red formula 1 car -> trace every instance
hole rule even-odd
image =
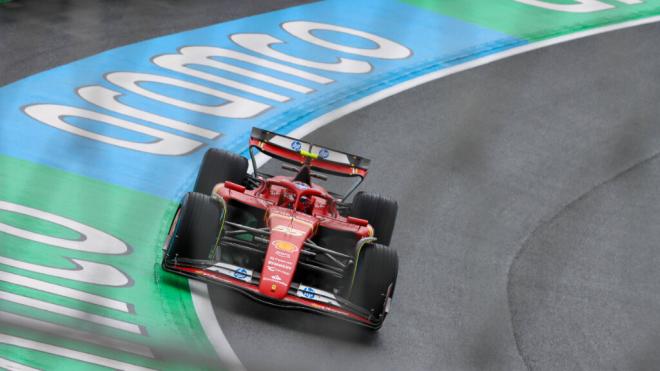
[[[235,288],[257,299],[274,305],[307,309],[348,320],[375,329],[380,328],[389,310],[398,272],[398,258],[395,248],[389,247],[397,212],[397,203],[382,196],[361,192],[356,194],[350,204],[343,201],[360,185],[367,173],[369,160],[263,130],[254,128],[249,142],[253,169],[256,169],[255,150],[285,163],[283,169],[296,172],[295,176],[272,176],[256,170],[248,174],[248,161],[243,157],[217,149],[211,149],[205,154],[193,192],[185,196],[175,217],[166,242],[162,265],[165,270],[194,278]],[[345,195],[335,194],[312,182],[313,178],[328,181],[327,174],[357,180]]]

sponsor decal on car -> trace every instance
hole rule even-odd
[[[297,250],[297,246],[294,244],[290,242],[282,240],[276,240],[272,242],[272,243],[275,248],[282,251],[290,253],[294,252]]]
[[[287,272],[291,270],[292,269],[292,265],[290,263],[281,261],[279,262],[273,260],[269,260],[267,264],[268,264],[269,267],[275,267],[270,271],[275,271],[276,268],[280,268]]]
[[[296,296],[303,298],[320,302],[333,305],[337,307],[341,307],[336,298],[332,293],[328,292],[315,288],[307,286],[300,284],[296,293]]]
[[[305,287],[302,291],[303,296],[310,299],[314,299],[315,297],[315,292],[313,288],[309,287]]]
[[[306,233],[303,231],[290,227],[282,225],[279,225],[272,228],[272,231],[281,232],[290,235],[298,237],[304,236]]]
[[[247,270],[244,268],[240,268],[235,270],[233,276],[238,279],[245,279],[247,276]]]
[[[208,268],[208,270],[220,273],[242,281],[250,283],[252,280],[253,274],[252,270],[230,264],[224,263],[217,263],[212,266]]]
[[[273,266],[273,264],[269,262],[266,267],[268,271],[275,273],[287,275],[289,275],[291,271],[291,267],[283,268]]]
[[[294,182],[295,187],[299,189],[304,190],[311,188],[306,184],[305,183],[296,181],[297,182]]]
[[[285,258],[289,259],[291,258],[291,254],[286,252],[277,250],[276,252],[275,250],[275,255]]]

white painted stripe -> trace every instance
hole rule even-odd
[[[123,273],[116,268],[107,264],[84,260],[69,258],[65,258],[76,267],[72,269],[68,268],[60,268],[31,263],[16,259],[0,256],[0,264],[24,270],[84,283],[116,287],[124,287],[130,284],[130,280]]]
[[[143,329],[138,325],[99,315],[44,301],[37,299],[15,294],[0,290],[0,300],[4,300],[30,307],[86,321],[121,330],[140,335],[144,334]]]
[[[56,295],[70,298],[76,300],[97,305],[124,312],[130,312],[132,311],[126,303],[112,299],[82,291],[42,281],[3,271],[0,271],[0,281],[3,281],[14,284]]]
[[[190,292],[191,290],[193,304],[198,317],[207,336],[227,370],[232,371],[244,371],[246,370],[233,350],[219,325],[212,305],[209,298],[207,284],[200,282],[189,278]]]
[[[149,358],[155,358],[149,346],[134,343],[123,340],[85,331],[75,329],[62,325],[41,320],[3,311],[0,311],[0,323],[7,324],[53,335],[57,337],[61,337],[92,344]]]
[[[6,369],[12,371],[39,371],[41,370],[37,369],[12,361],[8,360],[4,358],[0,357],[0,369]]]
[[[0,333],[0,343],[43,352],[63,357],[103,366],[113,369],[133,371],[155,371],[152,369],[138,366],[118,361],[95,355],[56,346],[44,343]]]
[[[500,60],[542,48],[599,34],[653,23],[660,22],[660,16],[646,18],[593,29],[533,43],[514,48],[473,60],[463,64],[440,70],[408,80],[365,97],[329,112],[307,123],[287,134],[289,136],[301,138],[326,125],[342,117],[381,100],[434,80]],[[190,280],[191,286],[200,286],[197,293],[193,293],[193,300],[198,317],[206,333],[221,359],[225,360],[225,353],[229,363],[237,362],[238,370],[244,369],[228,342],[218,323],[208,297],[208,290],[205,284]],[[260,153],[256,159],[258,167],[267,162],[268,157]],[[249,171],[253,168],[250,162]]]

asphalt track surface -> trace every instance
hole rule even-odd
[[[250,0],[233,1],[229,0],[142,0],[138,1],[118,0],[109,1],[99,0],[17,0],[0,6],[0,86],[45,70],[114,48],[143,40],[289,7],[310,2],[305,0],[270,0],[266,1]]]
[[[651,370],[659,367],[660,247],[660,160],[655,157],[660,149],[660,57],[660,26],[653,25],[589,38],[536,51],[438,80],[382,101],[343,118],[313,133],[306,139],[374,159],[363,189],[391,195],[399,200],[399,216],[392,244],[400,251],[400,273],[391,315],[377,335],[316,316],[269,308],[226,290],[212,290],[212,298],[221,327],[247,369],[340,370]]]
[[[660,104],[660,25],[655,24],[596,36],[524,54],[436,81],[387,99],[345,117],[313,133],[306,139],[373,158],[373,167],[362,189],[388,194],[399,200],[399,217],[393,241],[400,253],[400,273],[392,313],[378,334],[316,315],[270,308],[228,290],[211,289],[212,298],[221,327],[247,370],[354,370],[655,370],[660,364],[657,345],[660,341],[660,228]],[[21,18],[1,14],[0,30],[3,36],[0,84],[116,46],[164,34],[257,13],[290,4],[286,2],[234,2],[212,14],[180,3],[124,2],[118,6],[110,2],[61,1],[50,11],[33,2],[23,4]],[[125,32],[114,24],[132,19],[138,24]],[[212,8],[211,1],[195,1],[196,6]],[[81,40],[57,43],[66,36]],[[44,32],[31,32],[30,27],[45,27]],[[147,17],[151,8],[164,13]]]

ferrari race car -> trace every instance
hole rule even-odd
[[[379,195],[360,192],[355,195],[351,203],[344,202],[366,177],[370,160],[253,127],[249,144],[253,172],[248,175],[248,160],[241,156],[217,149],[208,150],[203,159],[193,191],[185,195],[173,220],[165,245],[162,266],[165,270],[193,278],[234,288],[258,300],[282,307],[306,309],[347,320],[375,329],[380,328],[390,308],[398,271],[397,251],[389,246],[398,209],[396,202]],[[273,176],[257,170],[255,156],[260,152],[283,163],[282,169],[295,172],[294,176]],[[328,174],[355,181],[345,194],[331,193],[311,179],[328,180]]]

